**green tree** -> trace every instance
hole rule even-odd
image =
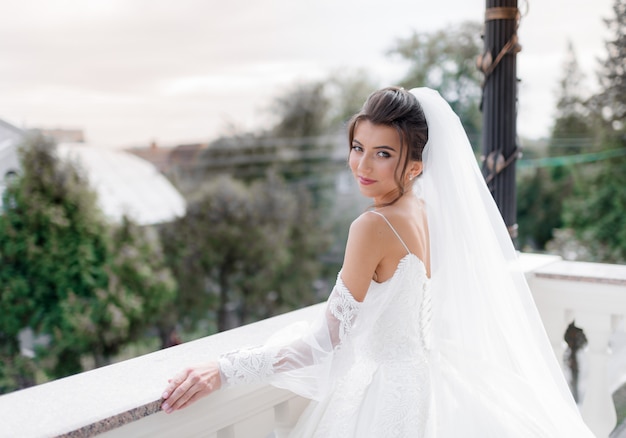
[[[626,57],[626,2],[622,0],[614,0],[613,9],[614,17],[604,20],[613,37],[606,42],[607,55],[603,62],[599,78],[602,91],[598,97],[605,119],[617,133],[623,133],[626,128],[625,124],[626,118],[626,68],[624,64]]]
[[[71,326],[75,335],[72,340],[65,336],[61,339],[83,344],[94,357],[97,366],[107,365],[124,345],[143,336],[146,329],[157,325],[163,312],[176,296],[176,282],[166,265],[158,235],[150,229],[138,226],[125,217],[120,225],[112,227],[109,231],[110,243],[110,255],[105,268],[108,276],[107,289],[97,288],[92,296],[81,296],[71,293],[63,304],[64,317]],[[53,348],[64,349],[64,342],[58,341]]]
[[[544,250],[546,245],[553,237],[554,230],[563,227],[563,202],[572,195],[574,184],[574,168],[570,166],[559,166],[531,169],[530,172],[519,171],[517,180],[518,196],[518,210],[519,242],[521,246],[532,250]],[[591,149],[593,141],[593,123],[585,100],[582,85],[583,75],[578,64],[573,46],[571,41],[568,45],[557,95],[556,116],[547,152],[550,156],[559,156],[583,152],[584,148]]]
[[[54,344],[60,342],[65,346],[58,351],[57,361],[49,366],[54,377],[81,371],[80,356],[86,346],[73,343],[71,329],[63,312],[63,304],[70,295],[89,296],[95,289],[107,287],[107,275],[104,267],[107,261],[106,225],[97,208],[95,194],[85,188],[84,181],[76,170],[58,161],[54,154],[54,145],[40,138],[23,147],[21,157],[22,173],[5,192],[5,210],[0,218],[0,273],[2,318],[0,329],[6,341],[13,345],[6,352],[10,355],[18,354],[17,334],[22,328],[31,327],[37,332],[52,335]],[[70,339],[64,339],[66,333]]]
[[[56,156],[54,144],[40,137],[30,139],[21,149],[21,173],[4,192],[4,210],[0,215],[0,315],[0,337],[4,368],[5,391],[23,386],[12,377],[20,373],[7,368],[7,363],[32,372],[37,364],[53,379],[82,371],[81,358],[83,354],[93,354],[97,363],[101,363],[123,345],[139,336],[144,328],[154,319],[174,293],[174,284],[159,264],[159,255],[152,243],[148,244],[128,222],[119,230],[107,222],[97,206],[95,193],[89,189],[88,182],[72,164],[60,161]],[[18,332],[27,327],[48,338],[49,344],[39,352],[36,363],[26,364],[19,356]]]
[[[348,150],[344,128],[346,120],[359,109],[367,96],[376,86],[364,72],[347,73],[341,72],[324,80],[293,84],[277,97],[270,107],[275,118],[269,128],[261,132],[225,137],[214,142],[202,152],[193,175],[196,180],[193,191],[188,191],[189,208],[187,216],[177,223],[162,230],[166,254],[179,282],[178,322],[187,333],[212,316],[206,309],[215,309],[220,329],[277,313],[316,301],[312,284],[321,285],[319,278],[323,270],[322,255],[331,238],[324,230],[335,229],[330,222],[335,218],[328,212],[335,206],[337,173],[344,171]],[[279,196],[288,201],[282,213],[289,215],[282,234],[267,244],[263,238],[257,240],[268,253],[250,259],[244,251],[251,251],[246,242],[257,241],[249,236],[257,227],[276,227],[277,221],[264,213],[265,221],[251,220],[245,213],[251,201],[248,194],[250,190],[258,192],[255,197],[263,200],[262,204],[271,205],[273,197]],[[224,219],[207,217],[217,203],[227,205],[219,208]],[[219,236],[204,227],[214,222],[214,231],[224,229]],[[169,332],[177,321],[173,318],[162,331]],[[348,227],[335,237],[344,241]],[[203,181],[212,181],[208,190]]]
[[[324,80],[296,83],[274,99],[270,107],[275,120],[273,125],[266,131],[221,138],[215,141],[203,151],[198,160],[197,170],[192,173],[196,181],[195,188],[206,177],[211,178],[219,174],[226,174],[247,182],[265,179],[268,172],[280,175],[288,184],[296,186],[303,185],[310,191],[314,208],[328,209],[332,202],[336,174],[345,168],[344,154],[337,160],[337,149],[347,152],[345,125],[348,118],[359,110],[367,95],[373,91],[374,85],[370,78],[362,72],[335,74]]]
[[[626,262],[626,218],[622,212],[626,203],[626,69],[624,65],[626,54],[626,2],[622,0],[615,0],[613,7],[614,17],[605,21],[614,36],[606,43],[607,51],[600,73],[601,92],[592,99],[594,110],[601,116],[604,123],[599,137],[601,150],[622,149],[624,154],[598,163],[594,166],[590,166],[579,178],[576,194],[565,205],[564,220],[565,226],[574,230],[578,239],[593,249],[593,258],[600,261],[615,262]]]
[[[574,154],[583,152],[585,148],[589,149],[592,145],[593,138],[593,126],[591,114],[587,104],[587,99],[583,96],[586,94],[583,85],[584,76],[580,68],[572,42],[570,40],[567,47],[566,57],[563,66],[563,73],[559,82],[556,109],[556,118],[552,129],[550,147],[552,155]]]
[[[520,248],[524,250],[543,250],[545,246],[553,237],[553,230],[561,225],[562,199],[559,189],[560,184],[552,178],[550,169],[542,168],[537,168],[527,172],[519,172],[517,179],[518,240]]]
[[[482,76],[476,65],[476,59],[482,51],[482,23],[464,22],[457,25],[444,28],[432,33],[414,31],[411,36],[396,41],[395,45],[390,51],[390,55],[409,62],[409,70],[399,84],[406,88],[425,86],[438,90],[459,116],[475,150],[480,145],[482,118],[479,108],[482,94]]]
[[[378,88],[377,84],[364,70],[358,70],[353,72],[340,71],[330,75],[325,82],[325,93],[330,102],[330,108],[327,114],[328,123],[331,131],[339,130],[343,133],[346,125],[350,118],[360,110],[367,97]]]
[[[278,271],[274,281],[275,299],[267,300],[264,306],[266,310],[264,317],[268,317],[280,313],[316,303],[321,299],[325,299],[329,291],[323,288],[325,282],[321,282],[322,290],[313,286],[324,277],[321,255],[327,251],[331,242],[331,236],[327,232],[327,226],[323,225],[319,212],[314,208],[310,193],[303,185],[289,190],[296,208],[290,220],[289,233],[286,244],[287,258]],[[283,185],[279,190],[287,190]]]
[[[180,300],[177,304],[179,321],[187,331],[193,329],[198,323],[211,317],[210,309],[214,310],[218,332],[223,330],[286,310],[282,303],[310,302],[317,270],[308,264],[310,255],[312,260],[317,260],[321,249],[313,226],[304,237],[297,220],[308,214],[307,224],[315,221],[316,215],[305,203],[298,201],[278,177],[271,176],[265,181],[257,181],[248,186],[229,177],[221,177],[207,185],[190,200],[185,217],[163,229],[163,236],[172,268],[180,284]],[[287,295],[287,279],[298,278],[300,290],[288,292],[297,295],[297,300]]]
[[[288,89],[281,95],[276,97],[271,107],[273,114],[277,117],[278,121],[272,130],[272,134],[280,138],[285,137],[292,137],[303,138],[320,135],[328,130],[328,120],[326,116],[331,104],[330,100],[325,92],[325,85],[323,81],[314,81],[312,82],[299,83]]]

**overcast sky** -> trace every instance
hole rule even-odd
[[[396,39],[410,35],[412,31],[433,31],[464,20],[484,21],[485,0],[360,0],[4,0],[0,20],[0,118],[21,127],[82,128],[91,144],[113,147],[145,145],[152,141],[165,145],[213,139],[232,125],[244,130],[259,127],[271,99],[295,81],[326,77],[332,72],[365,69],[382,85],[392,85],[402,77],[404,66],[385,55]],[[597,58],[605,55],[604,42],[608,36],[602,18],[612,17],[612,0],[536,0],[518,3],[525,14],[518,32],[523,51],[518,54],[518,75],[520,80],[518,132],[533,139],[548,134],[554,108],[554,100],[568,39],[572,41],[591,90],[596,88]]]

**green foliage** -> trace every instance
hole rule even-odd
[[[345,160],[335,158],[337,146],[344,148],[346,157],[349,148],[345,144],[344,124],[350,116],[359,110],[366,97],[376,87],[364,72],[342,73],[321,81],[295,84],[276,98],[271,107],[276,122],[267,131],[223,138],[211,144],[200,156],[197,170],[187,173],[195,179],[186,193],[189,203],[186,218],[161,229],[166,255],[179,284],[180,290],[175,317],[163,322],[162,332],[168,332],[178,324],[189,334],[216,314],[219,330],[315,302],[317,298],[312,284],[317,284],[322,270],[321,255],[328,246],[329,210],[334,203],[336,174],[345,170]],[[345,231],[337,239],[345,239]]]
[[[305,185],[311,195],[314,209],[328,209],[332,202],[336,174],[345,169],[345,157],[349,149],[346,144],[345,125],[349,117],[358,111],[367,96],[375,87],[370,78],[363,72],[349,73],[342,72],[329,76],[326,80],[296,83],[275,98],[271,106],[273,116],[276,120],[271,128],[263,132],[221,138],[215,141],[201,153],[193,172],[179,172],[177,177],[187,180],[181,185],[189,188],[185,190],[187,196],[191,196],[203,182],[225,174],[248,183],[265,179],[268,172],[278,175],[292,186]],[[337,160],[337,148],[342,148],[342,158]]]
[[[595,261],[622,263],[626,262],[626,216],[624,216],[624,207],[626,203],[626,159],[622,157],[608,160],[596,168],[594,173],[583,180],[576,194],[565,203],[564,220],[564,226],[575,230],[577,239],[586,244],[592,250],[592,256]],[[626,148],[626,144],[621,145]]]
[[[106,226],[96,207],[95,194],[85,188],[84,180],[76,170],[58,161],[54,153],[54,145],[40,138],[34,139],[21,151],[22,176],[6,189],[4,203],[6,209],[0,217],[0,282],[2,289],[0,297],[1,313],[5,316],[0,323],[0,331],[7,337],[15,337],[23,327],[33,327],[36,332],[54,334],[59,341],[64,333],[71,330],[65,318],[61,304],[72,294],[79,296],[89,296],[94,289],[105,288],[108,277],[104,268],[107,258]],[[69,374],[80,370],[79,356],[66,359],[58,375]]]
[[[552,131],[550,147],[553,155],[575,154],[584,152],[585,146],[589,147],[593,136],[593,126],[591,114],[584,96],[585,92],[582,87],[582,82],[584,77],[577,60],[573,44],[568,42],[567,53],[563,66],[563,73],[559,83],[559,91],[556,108],[556,118]]]
[[[215,309],[219,331],[284,310],[283,304],[310,302],[313,281],[318,273],[314,263],[322,246],[313,227],[306,229],[301,228],[315,223],[316,214],[308,208],[305,192],[297,199],[277,177],[271,177],[266,181],[259,181],[247,186],[229,177],[221,177],[208,185],[189,202],[186,216],[175,223],[162,229],[163,239],[172,268],[180,284],[180,297],[176,307],[187,331],[207,317],[207,308]],[[292,290],[291,286],[299,286],[299,290]]]
[[[594,150],[596,156],[602,156],[602,160],[583,164],[557,167],[550,172],[538,170],[532,178],[521,181],[519,194],[520,232],[532,236],[540,250],[544,242],[549,251],[559,253],[566,258],[602,262],[622,263],[626,261],[626,218],[623,213],[626,202],[626,154],[619,154],[619,149],[626,149],[626,70],[623,65],[626,54],[626,3],[622,0],[616,0],[613,9],[616,16],[606,22],[614,35],[607,43],[607,55],[600,72],[601,92],[589,99],[583,99],[580,83],[582,77],[575,57],[573,48],[570,44],[560,85],[556,117],[549,149],[551,155],[566,155]],[[551,240],[546,243],[550,230],[554,233]]]
[[[278,119],[270,133],[277,138],[304,138],[323,135],[336,132],[337,128],[342,128],[351,116],[359,111],[366,98],[376,87],[372,79],[364,71],[334,73],[324,80],[297,83],[275,98],[271,106],[272,114]]]
[[[140,230],[128,221],[118,228],[106,222],[96,203],[96,196],[79,170],[71,164],[56,159],[55,145],[40,137],[33,137],[21,149],[21,173],[4,192],[4,210],[0,216],[0,315],[1,354],[6,358],[0,378],[21,373],[17,368],[28,368],[19,357],[17,334],[28,326],[37,334],[47,335],[51,342],[38,353],[38,364],[52,379],[81,371],[81,355],[93,354],[98,364],[103,363],[125,343],[139,336],[155,319],[175,293],[175,285],[166,270],[156,242],[146,238]]]
[[[325,92],[331,103],[331,107],[327,115],[328,123],[331,129],[343,129],[351,117],[359,111],[366,99],[372,92],[378,88],[374,80],[364,71],[349,72],[341,72],[331,75],[325,83]]]
[[[480,144],[482,117],[479,109],[482,92],[481,83],[483,78],[476,65],[476,58],[482,51],[482,23],[464,22],[455,26],[447,27],[432,33],[415,32],[407,38],[398,40],[391,50],[390,54],[410,63],[409,71],[399,84],[407,88],[426,86],[438,90],[459,116],[474,148],[478,148]]]
[[[529,250],[544,250],[547,243],[553,239],[555,230],[563,227],[563,215],[564,201],[573,194],[575,167],[564,162],[557,166],[545,168],[540,167],[518,173],[517,184],[517,198],[519,237],[520,248]],[[581,82],[583,77],[576,58],[573,45],[569,42],[558,92],[556,110],[556,117],[546,154],[555,157],[580,153],[592,147],[593,133],[589,110],[585,101]]]
[[[522,173],[518,174],[517,190],[518,232],[519,247],[523,250],[543,250],[547,242],[553,238],[553,230],[560,227],[562,223],[561,214],[563,198],[571,191],[568,180],[557,180],[553,178],[554,173],[544,168],[538,168],[529,173]]]
[[[597,98],[602,114],[614,130],[623,132],[626,127],[626,68],[624,62],[626,58],[626,0],[614,0],[613,7],[614,17],[604,20],[612,36],[606,43],[607,55],[603,62],[602,69],[599,76],[602,92]]]
[[[268,286],[273,286],[276,299],[267,303],[265,317],[313,304],[318,301],[317,291],[313,289],[314,282],[320,279],[322,267],[320,257],[327,249],[331,242],[325,227],[322,223],[320,215],[314,207],[310,193],[303,185],[290,190],[274,179],[274,190],[285,193],[295,207],[293,213],[288,220],[288,234],[286,244],[287,257],[285,263],[281,265]],[[259,189],[264,190],[265,183]],[[323,290],[324,294],[328,294],[328,290]]]
[[[330,101],[324,92],[324,82],[309,82],[296,85],[279,96],[275,98],[272,108],[274,114],[280,119],[272,131],[274,135],[280,137],[305,137],[314,136],[326,131],[327,127],[327,121],[326,114],[330,107]]]
[[[141,228],[126,219],[121,225],[110,230],[110,257],[107,261],[106,270],[108,277],[106,288],[96,288],[90,296],[81,296],[71,293],[61,304],[65,319],[75,334],[71,340],[65,336],[56,342],[54,347],[63,350],[77,344],[82,345],[93,354],[97,366],[104,365],[128,343],[142,336],[144,331],[159,321],[161,314],[166,307],[175,298],[176,284],[168,268],[166,268],[158,237],[150,234],[151,229]]]
[[[36,383],[35,377],[36,371],[36,366],[33,360],[30,358],[16,353],[13,348],[8,346],[6,340],[0,341],[0,394],[8,393],[17,390],[32,386]]]
[[[626,202],[626,159],[623,155],[600,162],[596,166],[591,166],[577,178],[577,189],[574,196],[566,202],[564,213],[564,226],[573,229],[578,240],[592,249],[592,259],[599,261],[623,263],[626,259],[626,218],[623,213]],[[591,100],[595,113],[602,117],[601,133],[598,137],[600,141],[600,150],[614,150],[626,147],[626,70],[623,65],[626,54],[626,3],[622,0],[615,0],[613,8],[616,16],[606,22],[614,35],[607,43],[607,57],[604,61],[600,75],[602,91]]]

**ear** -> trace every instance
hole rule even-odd
[[[421,174],[423,170],[423,163],[420,161],[411,161],[408,166],[406,174],[407,174],[410,180],[414,180],[413,179]]]

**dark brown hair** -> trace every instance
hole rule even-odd
[[[401,147],[400,154],[401,158],[396,168],[396,182],[399,192],[397,198],[385,205],[390,205],[396,202],[404,193],[404,181],[409,161],[422,161],[422,153],[428,139],[428,129],[424,113],[416,97],[411,93],[399,87],[387,87],[372,93],[367,99],[360,112],[354,115],[351,119],[348,126],[349,146],[351,147],[354,137],[354,133],[358,122],[366,120],[375,125],[382,125],[394,127],[399,135]],[[399,176],[397,169],[401,169]]]

